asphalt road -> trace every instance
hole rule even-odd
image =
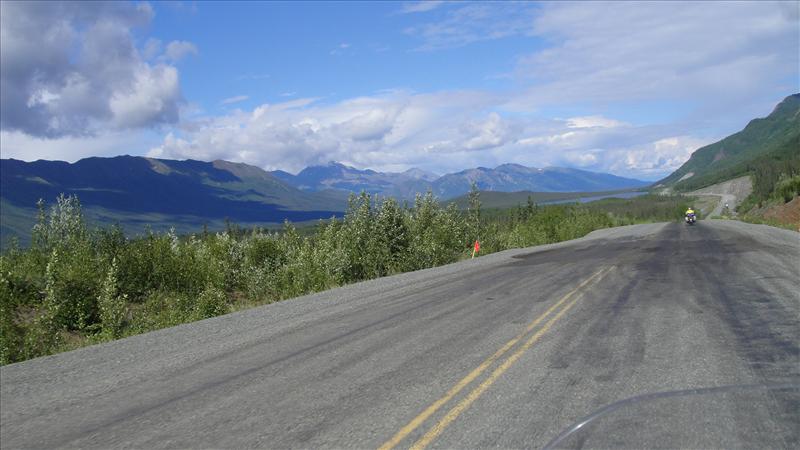
[[[376,280],[84,349],[0,368],[0,445],[4,448],[380,448],[540,448],[581,417],[615,401],[647,393],[729,385],[800,383],[800,234],[771,227],[724,221],[702,221],[694,227],[676,223],[633,226],[600,231],[580,240],[536,248],[509,251],[439,268]],[[677,396],[630,404],[596,420],[563,445],[577,447],[653,447],[798,448],[800,438],[800,397],[793,391],[733,391],[715,395]]]

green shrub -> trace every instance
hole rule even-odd
[[[800,194],[800,174],[792,177],[785,176],[776,184],[774,197],[775,197],[785,203],[790,201]]]
[[[277,283],[275,266],[268,262],[258,265],[251,265],[246,268],[244,274],[244,292],[247,299],[258,304],[269,303],[280,298],[280,292]]]
[[[142,333],[196,320],[195,310],[196,302],[190,296],[177,292],[157,291],[147,294],[139,305],[133,305],[131,312],[131,322],[127,330],[130,334]]]
[[[3,271],[0,271],[0,365],[7,364],[19,360],[19,354],[23,343],[24,331],[16,323],[16,305],[12,296],[12,291],[10,286],[10,282]]]
[[[50,311],[56,324],[62,329],[73,330],[82,330],[97,322],[98,318],[97,298],[99,294],[99,271],[95,263],[90,246],[77,244],[71,249],[54,249],[48,262],[45,275],[45,296],[43,306]]]
[[[123,326],[126,317],[127,309],[127,296],[123,295],[119,295],[117,284],[117,266],[116,259],[113,259],[106,276],[101,287],[101,292],[98,301],[102,334],[106,337],[112,339],[118,338],[122,334]]]
[[[203,319],[213,317],[227,313],[227,305],[225,292],[211,284],[209,284],[200,294],[197,300],[195,311],[195,317],[198,319]]]

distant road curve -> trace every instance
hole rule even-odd
[[[735,215],[735,209],[752,191],[752,181],[750,176],[744,176],[717,184],[688,193],[688,195],[695,196],[715,196],[719,197],[719,202],[710,213],[704,215],[707,217],[716,216],[721,216],[725,205],[728,204],[731,215]]]
[[[249,310],[0,368],[0,445],[4,448],[326,448],[539,448],[577,420],[607,404],[640,394],[737,384],[796,382],[800,377],[800,234],[786,230],[723,220],[701,222],[691,227],[675,222],[600,230],[583,239],[541,247],[507,251],[438,268],[370,281]],[[700,435],[693,447],[795,447],[800,440],[800,413],[795,404],[771,397],[766,405],[715,405],[702,413],[726,423],[735,433],[716,434],[704,428],[704,420],[690,420],[686,432]],[[667,421],[657,418],[626,430],[623,436],[669,430]],[[752,430],[778,430],[775,440],[744,441]],[[691,417],[681,408],[675,417]]]

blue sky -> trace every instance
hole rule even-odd
[[[162,158],[241,161],[267,169],[299,170],[308,165],[335,160],[361,168],[398,171],[414,166],[440,173],[511,162],[533,166],[566,166],[654,180],[678,168],[695,149],[741,129],[752,118],[767,115],[777,102],[800,89],[800,2],[491,2],[256,2],[58,3],[2,2],[0,149],[4,158],[76,160],[87,156],[144,155]]]
[[[541,39],[523,36],[509,36],[500,46],[493,42],[480,42],[467,46],[458,46],[440,51],[424,51],[422,42],[407,30],[419,24],[419,14],[402,14],[403,4],[388,2],[312,2],[304,4],[241,2],[232,6],[227,3],[205,3],[179,8],[156,4],[157,17],[149,34],[137,37],[143,45],[151,34],[165,41],[186,40],[193,42],[203,52],[182,63],[183,73],[182,86],[187,97],[215,113],[223,113],[226,108],[218,102],[247,94],[248,99],[236,104],[240,107],[254,108],[263,103],[280,102],[289,97],[318,97],[326,103],[392,89],[407,89],[419,92],[475,88],[505,89],[508,81],[497,77],[513,70],[515,55],[541,47]],[[447,8],[437,8],[428,12],[428,20],[442,19]]]

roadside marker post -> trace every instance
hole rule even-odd
[[[476,253],[479,252],[480,248],[480,244],[478,240],[476,240],[473,247],[472,258],[473,260],[474,258]]]

